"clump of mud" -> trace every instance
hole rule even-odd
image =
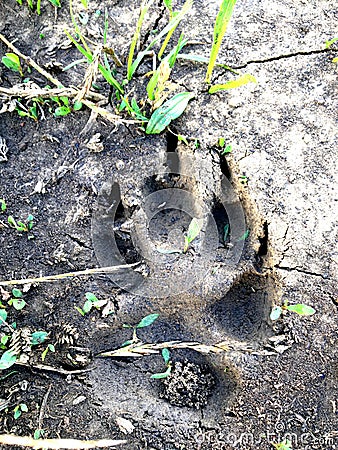
[[[197,365],[187,360],[174,363],[172,374],[163,380],[163,390],[160,395],[160,397],[165,399],[173,405],[189,407],[199,409],[205,406],[209,397],[211,396],[215,381],[214,377],[207,367]]]

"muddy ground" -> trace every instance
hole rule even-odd
[[[196,93],[183,115],[160,135],[148,136],[134,123],[112,123],[99,116],[86,127],[91,112],[87,109],[57,119],[44,105],[38,122],[9,111],[0,114],[0,198],[5,199],[8,208],[0,216],[0,280],[21,279],[126,263],[139,265],[116,273],[69,278],[51,283],[30,283],[23,296],[28,305],[20,311],[7,306],[9,324],[16,322],[21,355],[26,365],[15,365],[2,373],[0,432],[27,436],[42,428],[45,438],[126,439],[125,449],[271,449],[273,444],[289,439],[295,449],[338,449],[338,415],[337,290],[337,66],[332,62],[338,47],[325,48],[325,41],[337,35],[338,9],[330,0],[264,2],[238,1],[218,58],[240,72],[253,74],[258,82],[209,96],[204,81],[206,66],[179,60],[172,74],[175,92],[188,91]],[[0,31],[15,46],[67,86],[81,84],[87,65],[81,62],[65,72],[61,70],[81,57],[62,31],[71,25],[67,2],[57,11],[45,0],[40,16],[10,0],[0,5]],[[122,324],[135,324],[148,314],[160,314],[151,326],[138,330],[138,338],[149,343],[176,341],[212,345],[226,341],[229,351],[202,354],[194,349],[171,349],[173,372],[165,381],[150,378],[152,374],[166,370],[161,354],[134,358],[99,358],[97,354],[119,348],[133,333]],[[109,16],[108,42],[124,65],[138,15],[136,4],[128,1],[98,2],[90,0],[84,33],[97,43],[102,38],[104,8]],[[218,1],[197,2],[179,27],[192,42],[186,52],[208,56]],[[141,49],[166,22],[168,16],[161,2],[155,2],[142,30]],[[269,317],[273,305],[283,305],[286,301],[311,305],[317,312],[308,318],[289,312],[273,323]],[[192,216],[204,216],[204,229],[186,254],[163,251],[181,247]],[[146,73],[152,69],[152,59],[146,59],[129,85],[138,100],[146,99]],[[33,240],[7,225],[7,216],[23,219],[34,215]],[[82,316],[74,307],[84,305],[86,291],[94,294],[107,305]],[[49,340],[31,350],[23,335],[40,329],[49,333]],[[0,66],[1,87],[10,88],[22,82],[20,75]],[[24,74],[42,88],[48,83],[41,74],[23,65]],[[112,113],[117,112],[108,104],[109,86],[100,75],[96,82],[107,101],[102,105]],[[213,74],[213,83],[223,83],[234,76],[219,67]],[[221,136],[233,151],[223,156],[217,144]],[[15,420],[12,412],[17,405],[26,403],[28,410]],[[48,342],[55,345],[55,353],[49,352],[43,364],[40,357]],[[122,81],[126,68],[117,69],[117,77]],[[9,286],[0,291],[4,305]],[[178,140],[175,134],[185,135],[188,145]],[[10,103],[9,97],[1,96],[3,108]],[[145,226],[144,211],[149,212],[149,226]],[[10,50],[1,42],[1,56]],[[144,112],[149,115],[151,106],[144,102]],[[76,18],[83,8],[75,4]],[[1,335],[11,331],[3,325]]]

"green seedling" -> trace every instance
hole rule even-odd
[[[6,321],[7,319],[7,311],[4,309],[0,309],[0,328],[2,324],[3,324],[7,325]]]
[[[183,92],[178,94],[177,94],[167,101],[164,104],[154,111],[148,123],[146,130],[146,134],[158,134],[164,130],[170,123],[173,120],[179,117],[183,113],[187,106],[189,101],[194,97],[194,94],[189,92]]]
[[[152,380],[153,379],[162,379],[166,378],[171,374],[172,368],[172,363],[170,359],[170,353],[168,349],[167,348],[163,348],[161,353],[164,361],[167,368],[165,372],[161,373],[158,373],[151,375]]]
[[[250,229],[246,230],[244,234],[239,238],[239,241],[244,241],[248,238],[250,234],[250,230],[248,230]]]
[[[229,81],[223,84],[218,84],[214,85],[209,88],[209,94],[213,94],[220,91],[225,90],[233,89],[242,86],[251,82],[253,83],[257,83],[257,81],[255,77],[250,74],[243,74],[235,80]]]
[[[237,0],[223,0],[220,6],[220,9],[216,18],[213,35],[213,42],[209,62],[205,79],[206,83],[210,83],[213,70],[216,62],[217,56],[219,52],[220,46],[225,33],[233,11],[236,1]]]
[[[185,237],[185,242],[183,252],[186,253],[192,241],[196,239],[196,238],[200,233],[202,229],[203,225],[203,219],[201,219],[193,218],[189,225],[187,233]]]
[[[228,239],[230,227],[229,224],[226,224],[224,227],[223,234],[223,238],[225,244],[227,240]]]
[[[15,288],[13,289],[12,290],[12,296],[13,296],[8,302],[9,305],[14,307],[16,310],[20,310],[24,308],[26,304],[25,300],[21,297],[23,297],[23,294],[21,290]]]
[[[23,75],[23,73],[19,57],[14,53],[6,53],[5,56],[2,57],[2,62],[6,67],[15,72],[18,72],[22,77]]]
[[[36,122],[38,121],[38,114],[37,107],[38,109],[37,102],[33,100],[33,104],[31,107],[27,108],[21,103],[21,99],[16,100],[16,107],[15,109],[20,117],[28,117],[32,119]]]
[[[45,342],[48,338],[48,333],[44,331],[36,331],[31,334],[31,345],[34,346],[39,345]]]
[[[37,440],[43,437],[44,431],[43,429],[36,429],[34,432],[33,438],[36,440]]]
[[[12,226],[14,228],[19,232],[24,232],[28,233],[32,230],[34,223],[34,219],[33,215],[29,214],[25,222],[20,221],[16,221],[13,216],[9,216],[8,219],[8,224]],[[35,237],[32,235],[28,234],[28,239],[32,239]]]
[[[146,49],[138,53],[137,57],[134,61],[130,66],[128,64],[127,76],[128,82],[132,78],[137,68],[145,56],[150,54],[150,51],[158,41],[159,41],[173,29],[175,29],[185,15],[190,9],[193,3],[193,0],[186,0],[181,10],[176,14],[172,18],[164,29],[160,31],[157,35],[146,48]]]
[[[292,450],[292,446],[291,441],[287,440],[282,441],[284,442],[278,443],[274,443],[270,444],[272,445],[278,450]]]
[[[325,42],[325,46],[327,49],[331,47],[337,40],[338,42],[338,37],[334,37],[336,38],[333,38]]]
[[[6,211],[7,207],[5,200],[0,198],[0,213],[4,213]]]
[[[28,412],[28,408],[26,404],[22,403],[21,403],[15,407],[13,411],[14,412],[14,416],[13,416],[15,420],[16,420],[21,416],[22,412]]]
[[[136,119],[145,122],[149,121],[148,120],[148,118],[144,116],[144,115],[141,110],[141,109],[137,103],[137,102],[135,98],[133,98],[130,103],[128,99],[126,96],[122,96],[121,99],[122,100],[120,105],[119,106],[119,111],[121,111],[126,110],[130,115]]]
[[[0,349],[5,350],[8,342],[11,337],[10,335],[3,335],[0,340]]]
[[[0,370],[4,370],[10,367],[15,364],[17,357],[17,355],[12,351],[8,350],[3,353],[0,359]]]
[[[127,324],[123,324],[123,328],[129,328],[133,329],[133,335],[132,340],[129,340],[123,343],[122,346],[126,346],[139,341],[138,337],[137,336],[137,329],[144,328],[149,326],[155,322],[155,321],[159,316],[159,314],[150,314],[141,319],[141,320],[138,324],[134,325]]]
[[[241,184],[246,185],[247,185],[248,181],[248,177],[244,175],[238,177],[240,181]]]
[[[93,293],[89,292],[85,293],[86,300],[82,309],[79,307],[75,306],[75,309],[83,316],[84,316],[91,311],[93,307],[99,310],[99,309],[107,303],[107,300],[98,300],[98,299]]]
[[[226,145],[225,144],[225,139],[224,137],[220,137],[218,140],[217,144],[220,149],[222,149],[221,155],[224,155],[232,152],[232,146],[230,144]]]
[[[42,362],[44,362],[48,352],[50,351],[54,353],[55,351],[55,346],[52,344],[48,344],[44,351],[42,352],[41,357]]]
[[[285,300],[284,304],[281,306],[274,306],[270,314],[270,318],[273,322],[274,321],[278,320],[281,316],[283,312],[286,313],[284,312],[290,311],[302,316],[310,316],[316,313],[315,309],[307,305],[303,304],[296,304],[290,305],[288,304],[288,300]]]

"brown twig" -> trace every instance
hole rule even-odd
[[[93,368],[85,369],[71,370],[67,370],[59,368],[54,368],[56,367],[40,364],[34,364],[24,363],[16,360],[15,365],[19,365],[27,368],[36,370],[47,371],[57,373],[68,376],[69,375],[75,375],[84,373],[89,372],[93,370]]]
[[[2,95],[8,97],[19,97],[28,99],[38,97],[42,98],[59,97],[64,96],[70,98],[74,98],[79,94],[79,90],[74,88],[53,88],[55,89],[20,87],[22,86],[15,86],[11,88],[0,87],[0,96]],[[97,101],[107,101],[103,95],[90,91],[86,93],[87,98]]]
[[[26,56],[22,53],[10,42],[0,33],[0,40],[4,42],[9,48],[25,61],[25,62],[36,70],[47,79],[52,83],[58,87],[62,86],[62,83],[57,79],[51,75],[46,71],[42,68],[29,57]]]
[[[48,399],[52,386],[52,384],[50,384],[46,393],[41,404],[39,415],[38,424],[38,428],[39,430],[43,429],[43,421],[45,413],[47,403]]]
[[[203,354],[212,353],[220,353],[224,351],[228,351],[229,348],[225,342],[223,342],[213,345],[207,345],[196,342],[169,341],[167,342],[150,344],[139,341],[109,352],[100,353],[98,356],[103,357],[140,357],[158,353],[164,348],[177,349],[191,349]]]
[[[98,268],[88,269],[80,271],[70,272],[66,273],[34,278],[30,278],[18,280],[14,280],[0,281],[0,286],[7,286],[28,284],[32,283],[49,282],[53,282],[58,280],[72,277],[83,276],[87,276],[95,274],[112,273],[122,269],[126,269],[135,267],[141,263],[139,262],[131,264],[119,265],[115,266]]]

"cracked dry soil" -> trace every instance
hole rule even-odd
[[[114,125],[99,117],[81,136],[90,115],[87,109],[59,119],[46,112],[46,119],[36,123],[9,113],[0,115],[0,136],[8,147],[7,160],[0,161],[0,198],[6,199],[8,211],[0,216],[1,224],[6,225],[7,212],[17,218],[35,215],[32,241],[3,225],[0,229],[0,279],[16,279],[67,272],[96,266],[106,260],[113,235],[124,260],[133,262],[140,256],[126,229],[128,221],[148,197],[168,188],[189,192],[195,201],[201,200],[211,209],[216,226],[217,245],[210,261],[200,257],[198,239],[186,258],[171,258],[162,275],[173,287],[193,279],[194,268],[208,267],[199,281],[184,292],[161,296],[141,296],[116,286],[116,277],[103,275],[34,285],[24,294],[28,306],[21,311],[9,310],[10,319],[21,329],[48,331],[57,353],[48,355],[45,362],[59,372],[16,366],[3,373],[0,388],[1,405],[0,432],[31,436],[37,428],[43,429],[46,437],[69,437],[83,439],[115,438],[128,440],[125,449],[272,449],[271,442],[280,442],[287,436],[295,449],[334,449],[338,447],[338,414],[337,291],[337,70],[331,61],[337,50],[324,48],[323,42],[336,34],[338,11],[331,1],[260,1],[238,1],[221,50],[220,60],[255,75],[259,84],[209,96],[203,83],[205,67],[181,61],[176,65],[172,75],[177,91],[190,90],[197,95],[171,130],[200,141],[200,147],[186,146],[169,133],[147,137],[133,125]],[[46,2],[39,17],[11,0],[0,6],[0,30],[3,35],[67,85],[79,85],[87,68],[82,63],[63,73],[59,69],[80,58],[76,50],[69,45],[62,29],[70,23],[66,3],[54,17],[54,9]],[[213,344],[227,340],[230,351],[206,356],[189,349],[172,350],[173,376],[164,382],[149,377],[164,368],[160,355],[131,359],[96,358],[97,353],[117,348],[131,336],[122,323],[137,323],[143,316],[156,312],[161,316],[149,329],[138,330],[140,339],[150,342],[178,340]],[[94,40],[102,36],[103,22],[94,11],[108,8],[111,45],[124,63],[139,11],[135,4],[125,0],[101,3],[91,0],[86,34]],[[199,41],[188,50],[208,57],[217,2],[196,0],[190,13],[181,26],[190,40]],[[100,251],[92,238],[92,225],[103,186],[110,190],[118,182],[121,198],[114,222],[107,230]],[[171,210],[157,215],[150,228],[148,237],[162,245],[187,227],[187,218]],[[242,242],[241,257],[236,265],[227,266],[228,245],[236,230],[231,228],[230,205],[245,215],[244,230],[250,229],[250,237]],[[272,306],[285,301],[313,305],[317,314],[306,319],[289,313],[274,324],[268,319]],[[95,310],[83,318],[73,307],[82,305],[87,291],[109,301],[110,316]],[[144,46],[153,31],[166,25],[166,12],[157,1],[141,35]],[[144,98],[147,79],[142,76],[152,69],[152,61],[146,60],[130,85],[138,99]],[[11,87],[22,81],[12,72],[1,66],[1,87]],[[233,153],[221,158],[215,144],[221,135],[232,145]],[[117,424],[120,417],[131,421],[133,430],[125,435]],[[23,402],[29,410],[14,421],[13,408]],[[32,365],[40,364],[42,347],[28,354]],[[213,82],[227,81],[229,74],[216,69]],[[222,196],[222,185],[226,180],[236,197]],[[47,82],[34,70],[29,77],[42,87]],[[181,176],[164,173],[177,160]],[[102,92],[108,99],[109,89],[99,77]],[[230,224],[230,237],[224,237],[224,227]],[[157,269],[149,264],[150,280]],[[9,49],[0,44],[1,56]],[[160,277],[150,287],[159,287]],[[100,133],[98,143],[91,138]],[[249,183],[240,184],[243,175]]]

